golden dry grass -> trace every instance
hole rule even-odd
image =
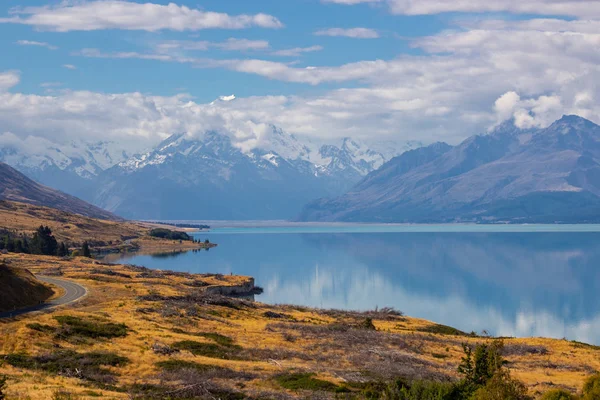
[[[86,241],[90,242],[94,250],[101,251],[127,251],[138,250],[147,253],[155,253],[175,251],[183,251],[207,247],[204,243],[182,242],[159,239],[148,236],[148,232],[153,228],[158,226],[170,229],[183,230],[178,228],[162,225],[133,221],[120,222],[95,219],[50,208],[22,203],[5,201],[0,201],[0,230],[6,230],[31,236],[40,225],[49,226],[58,241],[78,245]]]
[[[58,376],[41,371],[17,369],[5,364],[0,367],[0,372],[9,376],[8,393],[12,398],[48,399],[59,389],[73,393],[78,398],[89,398],[89,390],[114,399],[129,398],[127,390],[137,383],[159,384],[164,377],[155,363],[168,360],[181,360],[223,367],[247,377],[210,376],[210,381],[230,390],[258,396],[282,398],[305,398],[311,394],[288,391],[279,386],[273,378],[279,373],[292,371],[313,372],[320,378],[337,384],[398,374],[414,377],[445,379],[457,378],[456,369],[462,355],[462,344],[484,342],[492,339],[462,335],[444,335],[422,331],[437,326],[429,321],[380,312],[368,314],[241,302],[233,306],[165,300],[165,296],[181,296],[205,291],[207,287],[240,285],[250,282],[250,277],[182,274],[138,269],[126,266],[109,266],[87,259],[63,260],[59,258],[9,254],[4,258],[13,267],[26,268],[35,273],[60,269],[64,278],[78,282],[89,289],[89,295],[79,303],[44,314],[39,313],[0,323],[0,354],[25,353],[32,355],[46,354],[59,347],[80,352],[109,351],[129,358],[131,362],[124,367],[112,368],[118,375],[113,389],[98,387],[84,380]],[[506,357],[513,375],[525,382],[533,395],[550,388],[560,387],[576,392],[581,389],[584,379],[600,368],[600,349],[560,340],[535,338],[531,339],[504,339],[508,353]],[[103,340],[68,341],[28,328],[26,324],[35,323],[57,326],[55,315],[70,315],[126,324],[130,331],[126,337]],[[196,335],[203,332],[217,333],[231,338],[235,344],[229,360],[194,354],[184,350],[169,356],[153,352],[153,344],[170,347],[177,342],[188,341],[208,344],[215,343],[212,339]],[[367,317],[372,318],[377,331],[347,328],[362,324]],[[159,300],[143,297],[152,293]],[[166,383],[178,385],[178,378]],[[208,286],[197,287],[199,281]]]

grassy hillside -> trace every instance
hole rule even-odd
[[[228,399],[345,399],[382,398],[380,390],[391,382],[417,382],[422,379],[452,383],[460,379],[457,369],[464,354],[462,345],[492,344],[493,338],[472,335],[427,321],[409,317],[388,309],[365,312],[321,310],[292,306],[273,306],[211,294],[220,286],[238,286],[251,283],[250,278],[218,275],[199,275],[151,270],[140,267],[100,264],[88,259],[63,260],[52,257],[11,255],[7,256],[14,265],[28,268],[36,273],[51,272],[86,286],[90,293],[83,301],[50,314],[32,315],[0,326],[0,373],[9,376],[7,394],[14,399],[39,399],[58,398],[163,399],[213,398]],[[505,338],[502,353],[512,376],[524,382],[530,396],[537,398],[550,389],[563,389],[573,393],[581,392],[585,380],[600,369],[600,348],[566,340]]]
[[[7,231],[31,236],[40,225],[49,226],[53,234],[59,242],[64,242],[77,246],[87,240],[94,250],[121,250],[142,249],[147,252],[165,252],[195,249],[206,246],[202,243],[182,242],[152,237],[150,231],[158,226],[172,228],[168,226],[137,222],[111,221],[91,218],[51,208],[16,202],[0,201],[0,232]]]
[[[10,267],[4,263],[0,263],[0,312],[10,311],[24,307],[36,305],[50,298],[55,292],[37,280],[34,275],[26,269]]]
[[[120,220],[122,219],[109,212],[70,195],[40,184],[30,179],[21,173],[4,163],[0,163],[0,199],[50,207],[94,218],[110,220]]]
[[[109,241],[121,242],[128,239],[140,237],[146,233],[147,228],[134,223],[95,219],[47,207],[39,206],[16,202],[0,201],[0,228],[16,231],[20,233],[32,234],[40,225],[49,226],[58,241],[81,242],[85,240],[110,242]]]

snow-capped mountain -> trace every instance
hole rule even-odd
[[[0,161],[12,166],[36,181],[77,196],[89,195],[89,189],[94,179],[105,170],[128,158],[129,154],[121,149],[116,142],[99,142],[88,144],[81,142],[72,142],[65,144],[56,144],[42,138],[28,137],[25,141],[17,140],[3,142],[0,148]]]
[[[0,145],[0,160],[12,166],[39,182],[74,195],[128,218],[153,219],[200,218],[215,219],[281,219],[294,217],[305,203],[319,197],[339,195],[400,152],[418,145],[413,143],[403,144],[398,152],[388,143],[381,148],[386,152],[374,150],[368,145],[348,138],[326,143],[290,134],[274,126],[268,126],[249,148],[227,134],[211,131],[200,135],[174,134],[150,150],[131,156],[125,152],[114,142],[56,144],[40,138],[21,140],[1,140]]]
[[[330,144],[322,145],[286,133],[272,125],[263,142],[253,149],[247,150],[235,145],[229,136],[215,132],[208,132],[198,138],[180,134],[173,135],[150,151],[140,154],[120,163],[101,174],[100,192],[95,197],[94,202],[118,214],[131,218],[264,219],[280,219],[294,217],[304,202],[322,196],[330,196],[342,193],[366,175],[387,161],[385,156],[354,140],[344,139],[338,146]]]
[[[404,153],[370,174],[343,196],[311,202],[303,210],[300,219],[314,221],[411,222],[452,222],[456,221],[495,222],[596,222],[600,220],[600,126],[578,116],[565,116],[545,129],[520,130],[510,121],[501,125],[489,134],[473,136],[455,147],[439,143]]]

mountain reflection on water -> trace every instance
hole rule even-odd
[[[319,307],[362,310],[391,305],[409,315],[453,326],[468,332],[486,330],[494,335],[509,336],[540,336],[562,338],[600,344],[600,306],[597,295],[600,288],[600,233],[589,232],[515,233],[373,233],[271,234],[267,233],[243,234],[199,233],[201,239],[208,238],[220,246],[208,252],[177,253],[169,257],[136,255],[125,261],[154,268],[194,272],[232,273],[253,276],[266,291],[256,300],[269,303],[287,303]]]

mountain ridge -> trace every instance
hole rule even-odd
[[[35,182],[13,168],[4,163],[0,163],[0,199],[44,206],[78,214],[93,218],[108,220],[121,220],[121,218],[109,212],[92,205],[75,197]]]
[[[370,174],[344,195],[330,199],[320,199],[306,205],[298,220],[313,221],[393,222],[587,222],[600,220],[600,160],[600,127],[578,116],[565,116],[546,128],[519,130],[500,126],[489,134],[473,136],[430,160],[409,170],[386,174],[391,165],[406,162],[412,152],[404,153]],[[414,150],[421,153],[429,150]]]

